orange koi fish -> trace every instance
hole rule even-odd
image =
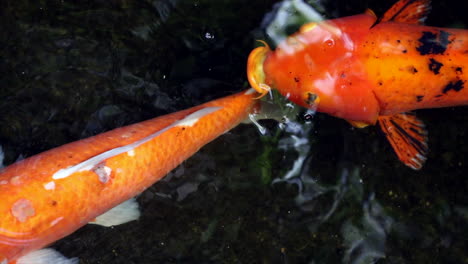
[[[38,263],[38,258],[45,263],[58,263],[58,258],[65,258],[49,249],[40,249],[57,240],[66,236],[111,209],[140,193],[157,181],[207,143],[234,127],[250,113],[257,110],[255,90],[250,90],[203,104],[192,108],[114,130],[85,139],[58,147],[15,163],[0,171],[0,264],[23,263]],[[66,263],[77,263],[76,259]]]
[[[425,161],[428,149],[427,142],[427,133],[424,125],[411,111],[417,109],[468,105],[468,68],[468,30],[431,27],[422,25],[430,9],[430,0],[401,0],[392,6],[380,19],[371,10],[359,15],[305,24],[294,34],[281,43],[272,51],[267,45],[254,49],[249,56],[247,68],[249,82],[254,89],[264,94],[272,87],[276,89],[294,103],[347,120],[356,127],[379,124],[400,160],[412,169],[420,169]]]

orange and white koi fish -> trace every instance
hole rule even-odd
[[[255,48],[250,54],[247,67],[249,83],[259,92],[265,93],[272,87],[298,105],[311,108],[347,120],[356,127],[379,124],[400,160],[413,169],[420,169],[425,161],[428,149],[426,127],[411,111],[416,109],[468,105],[468,68],[468,30],[431,27],[422,25],[430,9],[430,0],[401,0],[389,9],[380,19],[370,10],[363,14],[303,25],[298,32],[287,38],[273,52],[268,46]]]
[[[49,249],[40,249],[55,241],[68,235],[102,214],[145,190],[206,144],[235,126],[249,114],[257,109],[256,91],[250,90],[203,104],[189,109],[113,130],[102,134],[58,147],[15,163],[1,170],[0,175],[0,264],[37,263],[39,257],[45,263],[58,263],[58,259],[64,257]],[[68,263],[77,263],[75,258]]]

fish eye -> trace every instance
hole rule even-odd
[[[324,42],[324,44],[328,46],[328,47],[332,47],[336,44],[335,43],[334,39],[326,39]]]

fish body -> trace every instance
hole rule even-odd
[[[376,98],[379,102],[380,111],[378,115],[390,115],[418,109],[466,105],[468,101],[468,89],[464,89],[468,78],[468,30],[439,28],[416,25],[408,25],[402,28],[400,23],[388,22],[374,26],[365,42],[360,44],[363,50],[359,54],[364,64]]]
[[[192,108],[114,130],[75,142],[64,145],[20,161],[2,169],[0,173],[0,216],[0,263],[13,263],[23,255],[39,249],[71,233],[110,209],[142,192],[206,144],[235,126],[256,108],[255,93],[250,90],[245,92],[209,102]]]
[[[423,123],[408,111],[419,109],[464,105],[468,104],[468,68],[468,30],[432,27],[421,25],[430,8],[429,1],[423,0],[402,0],[397,3],[379,19],[370,10],[363,14],[347,17],[306,24],[280,44],[273,52],[268,47],[259,47],[250,54],[248,66],[248,75],[252,86],[258,91],[273,88],[297,104],[347,120],[358,128],[379,123],[401,160],[410,167],[419,169],[424,161],[427,150],[427,135]]]

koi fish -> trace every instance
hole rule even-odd
[[[443,28],[424,26],[423,23],[430,10],[430,0],[400,0],[389,9],[380,19],[371,10],[367,10],[364,14],[305,24],[297,32],[286,39],[273,51],[267,45],[254,49],[249,56],[247,67],[247,77],[252,87],[263,94],[274,88],[294,103],[347,120],[356,127],[363,127],[378,123],[401,161],[413,169],[420,169],[425,161],[428,149],[425,125],[410,111],[418,109],[468,105],[468,89],[465,89],[468,78],[468,30]]]
[[[206,144],[235,126],[251,112],[258,110],[254,90],[250,90],[203,104],[192,108],[117,129],[58,147],[15,163],[0,170],[0,264],[23,263],[36,263],[39,258],[45,263],[56,263],[64,259],[62,255],[49,249],[41,249],[55,241],[68,235],[94,219],[100,220],[102,214],[140,193],[167,174],[171,170]],[[73,259],[68,262],[59,263],[76,263],[78,259]],[[121,217],[120,213],[109,218]]]

